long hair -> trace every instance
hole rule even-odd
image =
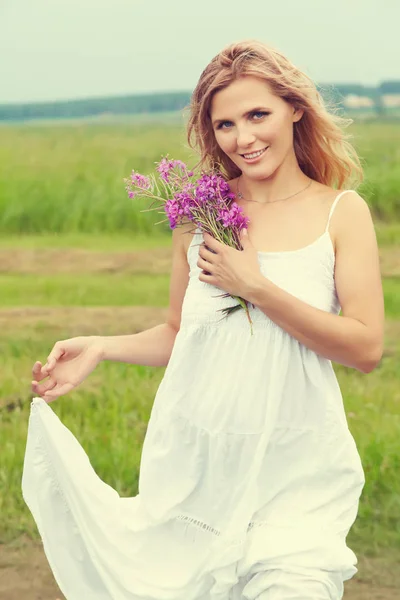
[[[322,97],[313,81],[304,73],[295,66],[279,51],[256,40],[244,40],[227,46],[213,58],[202,73],[192,95],[189,107],[189,119],[187,125],[187,138],[190,147],[199,151],[200,157],[199,165],[206,170],[219,170],[228,180],[240,175],[241,171],[219,147],[216,141],[211,122],[210,109],[213,95],[237,79],[244,76],[254,76],[260,78],[268,83],[273,93],[288,102],[296,109],[302,109],[304,113],[300,120],[294,123],[293,141],[295,154],[301,170],[309,177],[323,184],[340,189],[349,183],[357,185],[363,180],[363,170],[356,151],[349,141],[351,136],[343,130],[353,121],[338,115],[334,106],[329,109],[327,103]]]

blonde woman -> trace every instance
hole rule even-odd
[[[174,229],[169,313],[166,323],[134,335],[111,337],[82,337],[56,342],[44,366],[34,363],[32,388],[34,392],[23,476],[23,494],[37,523],[54,576],[68,600],[341,600],[344,582],[357,573],[357,558],[345,541],[356,516],[365,479],[360,457],[346,421],[342,397],[332,365],[332,360],[367,374],[376,367],[382,357],[384,309],[376,236],[368,205],[352,187],[363,177],[359,161],[344,132],[346,121],[327,110],[313,82],[277,50],[252,40],[232,44],[221,51],[203,71],[192,97],[188,127],[189,142],[199,151],[202,166],[219,168],[250,221],[242,252],[222,244],[198,228],[192,237]],[[78,386],[102,359],[157,366],[168,365],[154,402],[142,453],[138,496],[122,499],[95,474],[82,447],[47,404]],[[215,297],[220,289],[246,298],[252,304],[253,336],[243,310],[221,321],[218,310],[235,300]]]

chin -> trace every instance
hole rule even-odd
[[[252,171],[249,170],[248,172],[244,170],[244,171],[241,172],[247,177],[254,180],[259,181],[270,178],[274,173],[275,173],[276,169],[264,169],[266,168],[256,171],[255,169]]]

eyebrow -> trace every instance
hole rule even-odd
[[[243,117],[247,117],[248,116],[252,113],[260,111],[270,111],[270,109],[263,107],[260,106],[260,107],[253,108],[243,114]],[[217,119],[212,122],[213,127],[214,126],[217,125],[226,121],[230,121],[230,119]]]

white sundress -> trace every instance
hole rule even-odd
[[[346,544],[347,534],[355,519],[365,478],[357,448],[347,424],[340,390],[331,362],[298,342],[257,308],[251,308],[254,336],[243,309],[221,320],[220,308],[237,303],[231,298],[216,298],[221,289],[199,280],[198,247],[203,235],[198,228],[187,252],[191,273],[183,304],[181,324],[164,377],[157,390],[142,449],[138,496],[123,499],[95,473],[83,448],[43,399],[36,397],[32,401],[22,481],[23,496],[34,517],[55,579],[68,600],[270,600],[341,599],[344,582],[357,572],[355,554]],[[312,243],[295,251],[258,253],[261,272],[275,284],[315,307],[338,315],[340,308],[334,282],[335,255],[328,227],[334,209],[344,190],[333,202],[324,233]]]

